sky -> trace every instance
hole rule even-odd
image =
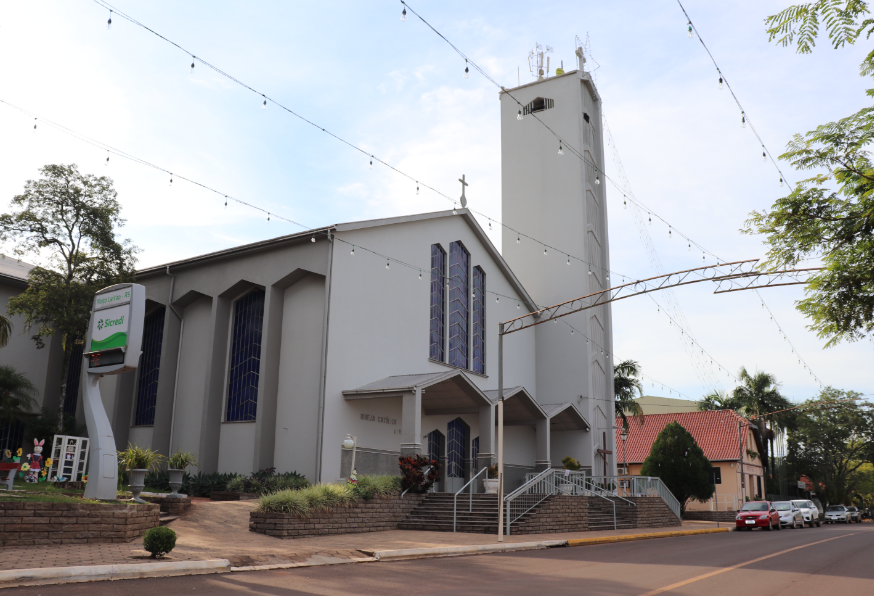
[[[140,247],[138,266],[146,267],[306,229],[278,219],[283,216],[306,227],[448,209],[448,200],[377,163],[369,169],[369,153],[452,198],[459,194],[458,178],[465,173],[470,207],[501,221],[500,109],[496,87],[473,69],[465,80],[463,58],[410,12],[402,23],[400,2],[186,2],[117,0],[112,5],[177,44],[184,51],[116,15],[107,29],[108,9],[91,0],[3,1],[0,9],[0,145],[0,210],[48,163],[76,163],[81,171],[113,178],[127,223],[119,232]],[[418,1],[409,5],[507,89],[531,81],[526,58],[535,43],[551,45],[551,67],[575,68],[574,36],[589,40],[590,60],[613,142],[605,147],[605,173],[623,185],[613,153],[615,147],[635,197],[672,226],[656,221],[645,229],[665,273],[702,266],[702,253],[677,236],[679,231],[724,261],[764,258],[763,238],[739,233],[751,211],[766,209],[786,192],[772,163],[762,163],[762,148],[728,92],[717,88],[718,73],[698,40],[686,37],[686,19],[675,1],[559,1],[543,5],[514,1]],[[801,286],[714,295],[708,283],[674,291],[687,325],[681,330],[665,316],[666,295],[628,299],[613,306],[615,359],[636,359],[643,367],[646,394],[697,399],[714,388],[731,389],[739,367],[773,373],[791,401],[814,398],[820,386],[798,360],[802,359],[823,384],[874,395],[871,341],[825,348],[792,304],[805,295]],[[866,81],[857,72],[868,45],[834,50],[823,40],[810,56],[768,42],[763,19],[788,5],[787,1],[760,0],[725,3],[685,0],[686,9],[771,154],[780,155],[793,135],[855,112],[865,104]],[[624,209],[621,192],[607,183],[611,269],[634,280],[655,275],[631,208]],[[36,119],[53,122],[176,174],[174,182],[161,170],[107,152]],[[258,91],[248,90],[198,62],[191,72],[193,54]],[[691,360],[683,342],[690,333],[707,355]],[[269,222],[263,212],[224,200],[226,194],[274,213]],[[779,162],[789,183],[809,176]],[[480,222],[500,249],[501,232]],[[184,181],[179,176],[200,182],[218,193]],[[276,106],[279,102],[317,127]],[[320,129],[346,139],[359,152]],[[261,92],[272,100],[263,110]]]

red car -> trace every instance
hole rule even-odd
[[[779,515],[771,502],[767,501],[751,501],[744,504],[742,508],[738,513],[736,517],[736,529],[751,529],[758,527],[769,530],[774,529],[778,530],[781,529]]]

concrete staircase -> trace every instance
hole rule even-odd
[[[614,530],[613,505],[606,500],[593,497],[588,499],[588,531],[605,530]],[[616,503],[615,509],[616,513],[616,529],[628,529],[638,527],[637,522],[637,513],[634,506],[620,499],[615,499]]]
[[[432,493],[427,495],[423,502],[398,524],[398,529],[437,531],[453,531],[453,493]],[[493,494],[473,494],[472,512],[470,510],[470,495],[459,495],[457,501],[456,531],[474,533],[497,533],[498,497]],[[539,505],[513,523],[512,527],[519,525],[536,515]]]

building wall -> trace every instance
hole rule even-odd
[[[463,217],[437,217],[431,219],[373,228],[339,231],[332,262],[325,399],[325,430],[321,477],[328,481],[340,475],[340,445],[347,434],[359,428],[372,428],[368,442],[358,439],[362,447],[386,450],[398,450],[400,442],[399,428],[377,422],[362,424],[360,415],[367,407],[364,400],[345,401],[341,391],[356,388],[388,376],[447,371],[455,368],[429,359],[430,246],[439,242],[447,252],[451,242],[460,240],[471,254],[470,266],[482,266],[486,274],[486,290],[501,294],[500,302],[495,302],[495,294],[488,294],[486,305],[486,375],[466,373],[482,390],[497,389],[497,323],[523,314],[525,305]],[[505,367],[505,387],[520,385],[530,389],[535,387],[535,343],[533,334],[523,332],[508,336],[504,343]],[[360,246],[404,261],[421,269],[422,273],[394,262],[386,269],[384,260],[364,250]],[[466,420],[473,428],[478,421],[475,415]],[[355,257],[351,255],[351,245],[359,245]]]
[[[535,115],[602,169],[604,165],[599,99],[587,74],[575,71],[511,90],[512,95],[501,93],[502,196],[503,222],[535,238],[547,240],[551,246],[544,255],[544,246],[510,233],[503,234],[502,254],[535,300],[542,305],[553,305],[610,287],[607,212],[604,190],[606,184],[595,184],[596,173],[604,181],[603,172],[597,172],[564,147],[564,155],[558,155],[558,140],[531,115],[517,121],[518,108],[540,96],[554,100],[554,107]],[[566,449],[586,466],[594,463],[598,437],[606,431],[609,450],[615,441],[612,431],[612,324],[610,304],[564,317],[558,323],[536,326],[538,399],[542,404],[577,402],[593,429]],[[610,414],[603,426],[593,421],[597,407]],[[584,259],[587,263],[572,259],[568,266],[568,254]],[[609,471],[615,470],[613,458],[608,459]],[[572,335],[569,324],[577,330]]]

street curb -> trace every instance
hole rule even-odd
[[[333,560],[316,562],[308,561],[293,563],[278,564],[256,565],[250,566],[230,567],[230,572],[265,571],[319,566],[356,563],[369,562],[375,562],[375,558],[369,556],[367,557],[359,557],[341,560]]]
[[[717,533],[728,532],[730,528],[707,528],[709,529],[685,530],[679,531],[638,534],[578,539],[570,539],[566,541],[569,547],[623,542],[653,539]]]
[[[213,560],[146,563],[138,564],[102,565],[23,569],[0,571],[0,588],[99,581],[206,574],[230,572],[230,562],[225,559],[215,559]]]
[[[377,561],[413,559],[483,554],[543,549],[557,547],[563,547],[567,545],[567,541],[563,540],[511,543],[447,547],[425,548],[394,550],[374,551],[362,550],[362,552],[371,556]]]

